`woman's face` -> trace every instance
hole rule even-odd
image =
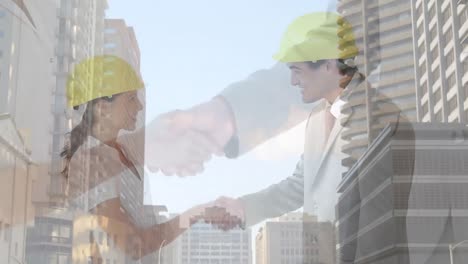
[[[138,112],[142,110],[143,106],[138,97],[137,91],[130,91],[132,92],[127,92],[116,95],[114,99],[108,104],[106,116],[109,118],[114,128],[127,130],[128,131],[132,131],[136,129],[137,118]]]

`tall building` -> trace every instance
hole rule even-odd
[[[349,169],[364,152],[387,122],[388,116],[393,115],[396,110],[387,103],[392,102],[398,106],[405,116],[409,117],[411,121],[416,121],[416,97],[414,85],[416,77],[414,73],[414,59],[411,6],[407,0],[382,0],[378,1],[362,0],[339,0],[338,5],[338,11],[353,25],[353,29],[360,52],[356,62],[361,72],[368,77],[366,83],[359,90],[355,89],[349,99],[349,103],[343,108],[343,112],[347,112],[352,106],[361,105],[358,110],[359,114],[354,115],[343,130],[342,137],[350,143],[343,146],[343,151],[347,156],[342,162]],[[372,97],[376,90],[385,97]]]
[[[342,136],[348,143],[342,148],[346,156],[342,163],[349,169],[365,151],[387,123],[390,117],[399,111],[411,121],[428,122],[465,122],[467,78],[466,74],[467,12],[466,2],[457,0],[431,1],[414,0],[410,1],[400,0],[396,1],[384,0],[377,1],[365,0],[339,0],[338,10],[353,26],[357,44],[360,50],[357,60],[359,70],[369,78],[360,90],[356,89],[350,97],[349,102],[343,109],[344,114],[354,108],[360,112],[346,123]],[[397,108],[388,103],[393,103]],[[374,96],[378,92],[379,96]]]
[[[139,46],[133,27],[127,26],[125,20],[121,19],[105,19],[104,24],[104,39],[103,54],[116,56],[124,60],[132,66],[134,70],[140,77],[143,80],[140,69],[141,56]],[[132,146],[131,150],[133,155],[139,157],[139,159],[143,160],[144,146],[145,139],[143,135],[139,142],[123,142]],[[142,128],[145,124],[146,108],[144,107],[138,114],[136,128]],[[145,95],[145,89],[140,89],[138,92],[138,98],[143,104],[146,100]],[[151,200],[149,196],[144,198],[148,200]]]
[[[27,260],[34,263],[72,263],[73,224],[75,216],[67,211],[66,181],[60,172],[64,169],[63,159],[59,156],[65,145],[67,133],[71,131],[73,124],[73,110],[68,109],[66,95],[66,83],[75,64],[82,60],[102,53],[103,47],[104,13],[107,6],[107,1],[70,1],[66,0],[56,1],[48,0],[40,3],[31,3],[31,16],[43,19],[35,23],[40,42],[29,41],[23,38],[22,43],[25,51],[30,47],[36,47],[30,43],[38,43],[39,48],[26,57],[22,68],[30,61],[34,61],[35,57],[47,54],[47,59],[41,59],[48,65],[35,65],[40,75],[37,79],[32,79],[26,74],[20,76],[18,80],[39,80],[40,90],[32,83],[25,87],[20,101],[23,111],[33,105],[37,105],[39,109],[36,115],[30,112],[21,120],[21,127],[27,127],[31,132],[31,141],[33,156],[36,162],[40,164],[39,172],[40,176],[34,183],[33,201],[35,208],[37,225],[28,229],[27,250]],[[43,73],[43,68],[51,70],[47,75]],[[40,95],[36,97],[31,95],[40,91]]]
[[[317,222],[317,218],[314,216],[305,215],[301,212],[296,212],[287,214],[279,218],[275,221],[267,221],[261,228],[256,236],[256,264],[301,264],[305,263],[312,264],[316,263],[331,264],[335,264],[335,236],[333,224],[330,222]]]
[[[0,263],[10,264],[11,263],[26,263],[25,251],[26,245],[26,228],[34,223],[30,221],[33,217],[33,209],[31,201],[32,180],[35,175],[30,153],[25,147],[24,141],[8,114],[0,115],[0,176],[2,180],[0,187]]]
[[[66,85],[75,64],[103,53],[104,35],[103,36],[105,12],[107,8],[107,1],[94,1],[90,0],[80,1],[70,1],[62,0],[56,15],[57,18],[55,54],[56,58],[55,84],[55,88],[52,92],[53,101],[51,107],[51,112],[53,115],[53,129],[51,135],[52,140],[50,153],[51,157],[51,164],[50,171],[51,181],[48,189],[50,202],[62,206],[64,201],[65,187],[65,182],[61,174],[64,167],[63,160],[60,155],[65,145],[67,133],[70,132],[73,126],[73,110],[69,109],[67,105],[66,90]],[[93,73],[90,68],[90,75]]]
[[[413,33],[415,37],[413,45],[415,52],[414,63],[415,67],[418,120],[423,122],[468,123],[468,62],[467,58],[468,54],[468,10],[466,1],[451,0],[433,1],[410,0],[413,12],[412,22],[414,26]]]
[[[144,245],[140,238],[134,233],[134,228],[113,219],[87,215],[81,215],[74,220],[73,263],[87,263],[91,261],[106,263],[133,263],[133,257],[140,259],[141,263],[155,263],[159,261],[159,257],[170,257],[166,254],[162,255],[157,251],[146,256],[142,255]],[[98,55],[113,55],[126,61],[141,78],[140,69],[140,52],[138,42],[132,27],[128,27],[123,19],[105,19],[103,25],[102,52]],[[143,228],[153,226],[164,220],[158,213],[167,210],[164,206],[158,206],[142,205],[145,199],[144,186],[144,180],[139,180],[134,177],[121,177],[120,182],[124,191],[120,195],[121,202],[135,209],[134,213],[139,215],[131,215],[137,225]],[[119,143],[123,145],[128,153],[143,163],[144,145],[144,136],[135,140],[135,137],[119,139]],[[144,127],[145,109],[138,113],[137,128]],[[144,89],[139,89],[138,94],[141,103],[145,100]],[[80,116],[81,112],[77,113],[72,123],[76,124],[81,121]],[[112,63],[113,58],[108,56],[101,67],[106,67],[106,63]],[[112,78],[115,73],[106,71],[106,78]],[[93,177],[94,173],[89,170],[88,177]],[[87,168],[85,163],[82,168]],[[129,133],[123,131],[120,133]]]
[[[442,218],[440,204],[445,204],[446,208],[465,208],[451,193],[451,189],[460,196],[467,195],[464,190],[455,190],[454,182],[462,184],[463,165],[457,164],[466,158],[467,149],[455,149],[450,133],[458,134],[462,126],[447,128],[434,123],[466,123],[467,91],[467,5],[466,1],[448,0],[376,1],[340,0],[339,9],[354,27],[357,43],[361,51],[357,64],[368,77],[368,83],[351,95],[349,102],[342,109],[344,114],[358,110],[345,125],[342,137],[349,142],[342,150],[347,155],[343,162],[348,170],[339,189],[342,193],[337,206],[339,248],[358,242],[357,263],[408,263],[410,256],[413,263],[427,263],[420,259],[433,249],[436,253],[432,263],[448,262],[448,244],[456,240],[449,240],[452,234],[444,233],[440,241],[433,241],[429,235],[438,225]],[[392,120],[391,116],[400,111],[413,122],[430,122],[427,126],[415,124],[417,140],[405,138],[410,128],[403,126],[396,133],[394,127],[383,128]],[[455,222],[464,223],[465,216],[462,212]],[[415,157],[414,172],[408,163]],[[412,190],[411,197],[407,197],[408,189]],[[424,227],[426,231],[421,231],[419,227]],[[406,218],[406,213],[412,214]]]
[[[224,231],[210,224],[204,223],[200,217],[195,217],[190,220],[193,224],[190,229],[185,232],[178,240],[180,244],[177,252],[179,252],[179,259],[172,263],[188,264],[186,263],[195,264],[193,263],[202,264],[247,264],[252,263],[251,254],[251,232],[249,228],[244,229],[238,228],[233,228],[228,231]],[[235,224],[241,222],[235,216],[228,220]],[[210,208],[206,210],[226,210],[224,209]],[[166,262],[161,261],[161,263],[170,263]]]
[[[50,25],[48,17],[55,11],[55,3],[45,0],[38,6],[28,2],[26,6],[22,1],[1,1],[0,12],[0,154],[0,176],[4,180],[1,188],[0,223],[1,227],[0,256],[0,263],[27,263],[27,229],[34,224],[34,215],[35,211],[32,202],[32,197],[35,183],[41,179],[41,171],[38,165],[41,156],[38,145],[31,139],[36,136],[43,140],[48,133],[47,127],[49,111],[48,87],[52,72],[48,62],[53,54],[53,50],[47,48],[52,41],[49,34],[41,35],[46,31],[45,26]]]
[[[104,54],[113,55],[123,58],[126,61],[133,66],[136,72],[140,73],[140,51],[136,36],[133,28],[126,25],[125,20],[121,19],[105,19],[105,29],[104,31],[105,35]]]
[[[19,8],[11,1],[5,4],[6,6],[0,9],[0,35],[3,39],[0,43],[0,58],[1,62],[0,67],[0,83],[1,87],[9,87],[6,89],[0,89],[0,113],[8,113],[13,112],[13,97],[14,93],[10,83],[13,81],[13,70],[14,66],[13,61],[15,61],[15,48],[16,44],[13,40],[14,24],[20,24],[21,22],[14,18],[13,14],[11,12],[16,9],[19,13]]]
[[[342,181],[338,189],[342,194],[337,205],[338,250],[342,250],[346,247],[356,249],[345,253],[355,258],[353,263],[397,263],[401,264],[412,263],[450,263],[449,247],[468,239],[468,205],[467,201],[468,149],[468,130],[465,125],[453,124],[420,123],[411,125],[387,126],[360,160],[352,168]],[[459,263],[468,258],[468,250],[461,246],[454,254],[454,263]],[[408,145],[408,138],[415,136],[414,145]]]

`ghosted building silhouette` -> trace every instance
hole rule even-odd
[[[450,0],[439,1],[405,0],[392,1],[386,0],[380,1],[341,0],[338,3],[338,11],[353,25],[353,29],[360,52],[356,62],[361,72],[368,77],[366,85],[354,92],[346,109],[361,104],[360,114],[344,128],[342,137],[346,139],[349,143],[343,147],[343,152],[347,155],[342,164],[350,168],[365,151],[397,111],[413,122],[450,122],[467,123],[466,113],[468,109],[468,76],[467,72],[468,38],[467,5],[464,1]]]
[[[216,226],[209,223],[205,223],[204,218],[201,214],[190,219],[192,226],[177,240],[178,246],[178,259],[173,259],[174,263],[186,264],[190,263],[203,264],[215,263],[222,264],[247,264],[252,263],[251,248],[251,231],[249,228],[241,229],[241,220],[235,216],[230,216],[224,219],[223,223],[234,228],[224,231]],[[214,207],[208,208],[204,214],[211,215],[221,215],[225,216],[227,212],[225,208]]]
[[[331,222],[318,222],[317,217],[308,215],[301,212],[293,212],[280,217],[275,221],[267,221],[260,229],[256,237],[256,264],[288,264],[286,263],[332,264],[336,263],[334,247],[335,245],[335,236],[334,227]]]
[[[468,168],[468,128],[463,125],[422,124],[388,125],[376,139],[371,146],[344,178],[338,189],[342,194],[337,205],[337,221],[338,243],[340,251],[346,251],[347,247],[355,250],[354,263],[449,263],[448,246],[468,238],[466,227],[468,223],[467,182]],[[455,257],[461,261],[468,257],[467,250],[460,249]],[[414,137],[414,144],[406,143]]]

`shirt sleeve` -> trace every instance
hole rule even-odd
[[[303,104],[300,94],[299,89],[290,84],[289,70],[285,64],[279,63],[269,69],[257,71],[244,80],[231,84],[219,94],[221,95],[229,105],[234,115],[237,129],[236,134],[226,146],[225,150],[228,157],[236,157],[245,153],[267,140],[297,125],[306,119],[311,110],[317,104]]]
[[[272,185],[263,190],[256,193],[246,195],[239,198],[244,207],[245,213],[245,221],[247,226],[253,225],[266,219],[280,216],[288,212],[293,211],[303,206],[304,200],[304,184],[303,155],[297,164],[295,170],[291,176],[280,182]]]

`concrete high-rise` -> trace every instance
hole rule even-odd
[[[126,61],[140,74],[140,51],[136,36],[133,27],[127,26],[124,19],[105,19],[105,23],[104,38],[105,42],[104,47],[104,54],[110,55],[114,55],[122,58]]]
[[[353,92],[349,99],[349,103],[343,107],[343,113],[358,110],[360,114],[354,114],[343,130],[342,136],[348,143],[342,148],[346,156],[342,163],[349,169],[364,152],[397,111],[407,117],[409,121],[430,122],[467,122],[466,113],[467,109],[466,94],[468,78],[467,73],[467,8],[465,2],[455,0],[433,1],[412,0],[408,1],[400,0],[396,1],[384,0],[377,1],[363,0],[339,0],[338,10],[352,25],[360,53],[357,58],[357,64],[361,72],[368,77],[365,85]]]
[[[468,205],[467,201],[468,149],[468,130],[465,125],[455,124],[421,123],[387,126],[357,163],[353,166],[338,188],[341,195],[337,205],[337,227],[339,252],[354,263],[410,264],[417,263],[449,263],[449,245],[453,245],[468,239]],[[468,256],[466,247],[460,247],[454,252],[454,263],[463,262]],[[408,145],[408,139],[415,143]]]
[[[28,72],[38,72],[37,78],[32,78],[29,74],[25,73],[17,78],[23,82],[35,80],[36,84],[30,83],[18,98],[18,104],[27,115],[18,119],[18,124],[32,131],[30,140],[34,161],[39,164],[39,176],[34,183],[33,199],[36,216],[36,225],[28,229],[27,250],[27,258],[29,262],[39,263],[72,263],[73,223],[74,215],[67,211],[66,181],[61,173],[64,167],[63,158],[59,155],[65,145],[67,134],[72,128],[73,110],[68,108],[66,94],[66,83],[75,64],[83,59],[102,54],[103,46],[104,14],[108,1],[54,1],[48,0],[32,4],[30,9],[32,18],[40,18],[45,21],[37,20],[35,24],[39,41],[22,40],[22,50],[34,49],[28,56],[24,56],[25,60],[22,68],[39,56],[43,65],[35,65],[37,68]],[[34,114],[26,111],[31,105],[38,106]],[[50,70],[47,74],[43,73],[46,69]],[[38,96],[33,95],[38,92]]]
[[[247,264],[252,263],[251,246],[251,232],[250,228],[243,229],[239,228],[233,228],[228,231],[224,231],[213,225],[204,223],[203,217],[193,217],[191,221],[193,225],[178,239],[179,247],[177,251],[180,258],[173,263],[187,264],[189,263],[206,264]],[[237,217],[233,217],[227,221],[235,224],[241,222]],[[216,208],[210,208],[206,210],[222,210],[224,214],[226,209]],[[208,212],[208,215],[212,213],[217,214],[216,212]]]
[[[24,141],[21,135],[16,129],[15,125],[8,114],[0,115],[0,176],[2,180],[0,187],[0,263],[10,264],[11,263],[25,263],[26,259],[25,255],[26,245],[26,233],[27,227],[33,224],[33,209],[31,201],[32,187],[33,178],[37,176],[35,173],[35,168],[30,157],[30,152],[25,147]]]
[[[415,51],[414,62],[415,68],[418,115],[418,120],[423,122],[468,123],[468,62],[467,58],[468,54],[468,10],[466,1],[451,0],[431,1],[411,0],[410,3],[413,11],[412,22],[414,26],[413,31],[414,36],[413,47]]]
[[[314,263],[335,264],[335,234],[332,222],[317,222],[317,218],[313,216],[305,215],[301,212],[294,213],[289,213],[273,221],[267,221],[261,228],[256,236],[256,264],[279,264],[302,263]]]
[[[414,73],[414,58],[411,7],[410,3],[405,0],[394,1],[390,0],[372,1],[366,0],[340,0],[338,4],[338,11],[353,25],[353,29],[360,52],[356,62],[359,69],[367,78],[367,82],[358,89],[355,89],[349,99],[349,103],[343,107],[343,111],[346,115],[351,108],[359,104],[359,113],[350,118],[342,133],[342,137],[350,143],[343,146],[343,152],[348,155],[342,162],[349,169],[364,152],[373,140],[387,123],[390,116],[394,115],[396,111],[400,111],[412,121],[416,121],[416,95],[414,85],[416,77]],[[377,90],[382,96],[372,96]],[[397,105],[399,109],[395,109],[389,102]]]
[[[0,245],[0,263],[24,263],[28,262],[27,253],[27,229],[34,224],[34,215],[35,211],[32,202],[35,183],[41,180],[43,171],[36,165],[46,159],[47,147],[43,141],[49,136],[50,104],[49,86],[53,78],[49,59],[53,57],[53,48],[50,48],[53,42],[53,35],[48,33],[49,26],[53,25],[49,18],[54,16],[56,5],[55,1],[45,0],[38,5],[34,2],[12,1],[1,1],[0,14],[0,158],[0,175],[3,181],[0,191],[2,195],[0,209],[1,240]]]

